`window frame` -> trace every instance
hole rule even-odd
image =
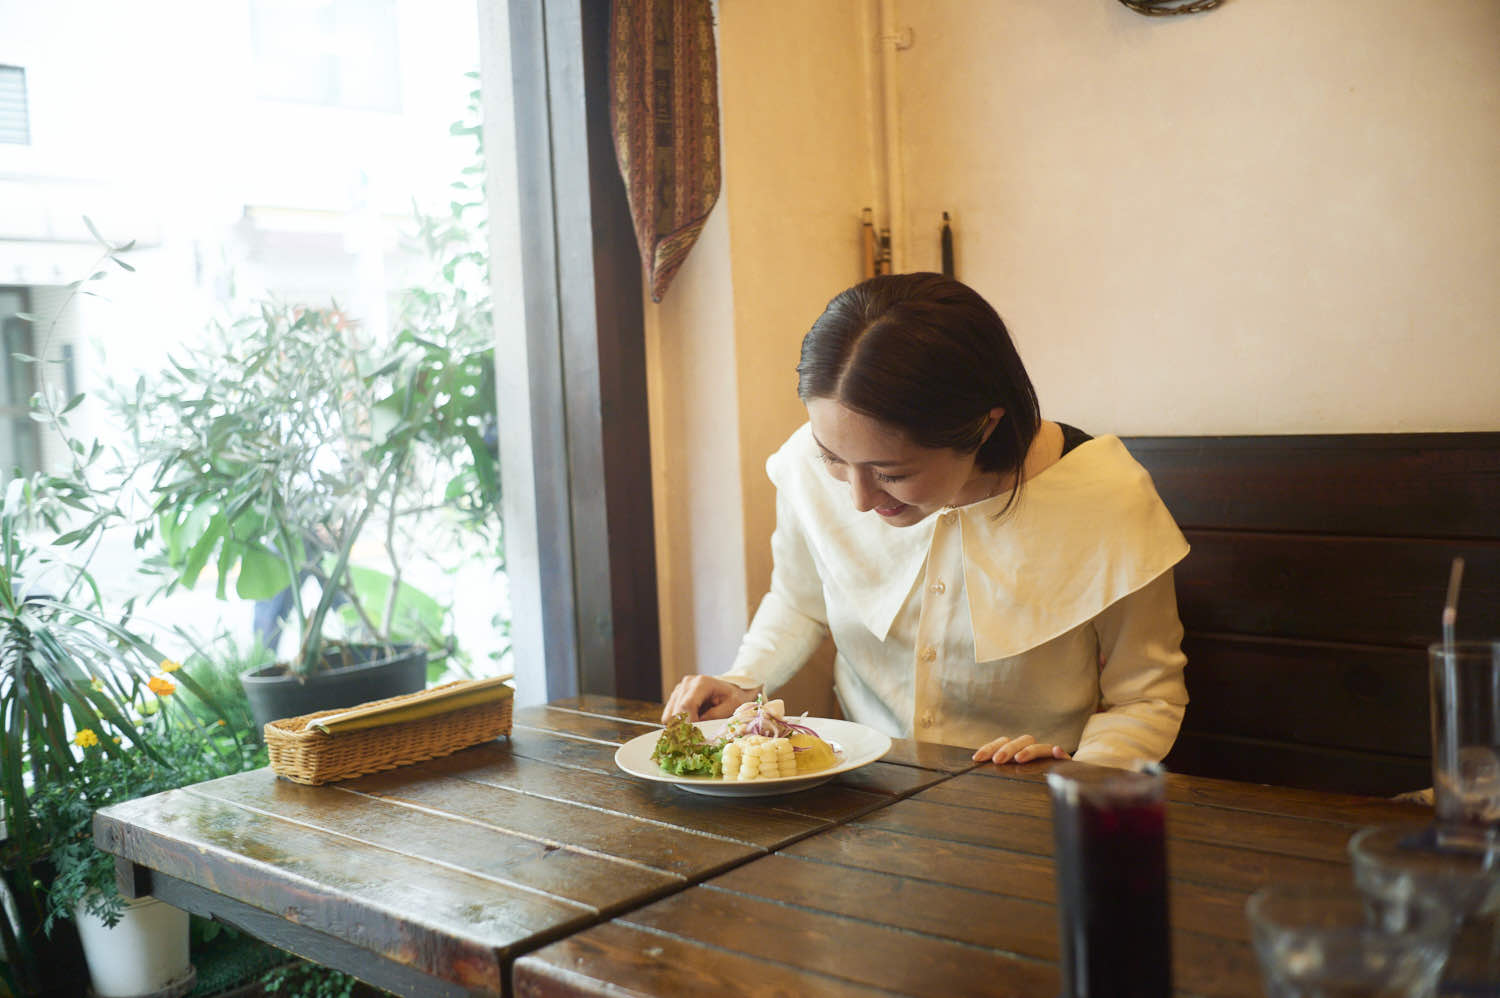
[[[502,488],[518,704],[541,703],[588,693],[660,701],[660,658],[645,353],[645,326],[640,260],[609,128],[608,44],[609,0],[480,1],[481,89],[510,88],[515,118],[501,122],[486,114],[485,149],[515,149],[514,163],[487,156],[489,191],[515,185],[514,204],[490,197],[491,241],[512,226],[519,253],[519,301],[509,322],[504,308],[495,309]],[[492,274],[497,303],[517,294],[512,276]]]

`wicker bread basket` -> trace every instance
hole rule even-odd
[[[315,785],[377,772],[447,755],[511,732],[513,698],[508,687],[494,693],[487,702],[465,704],[474,697],[469,689],[483,681],[461,680],[436,686],[421,692],[369,702],[356,707],[322,711],[267,723],[263,730],[273,772],[295,782]],[[315,727],[325,719],[357,713],[368,716],[362,727],[330,734]],[[458,701],[450,710],[445,701]]]

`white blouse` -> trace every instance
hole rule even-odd
[[[857,512],[846,487],[823,468],[806,424],[767,460],[767,471],[778,491],[772,581],[725,678],[747,688],[780,686],[802,667],[827,633],[836,641],[835,690],[846,717],[892,735],[975,748],[1000,736],[1032,735],[1085,761],[1116,766],[1163,758],[1175,739],[1187,701],[1181,640],[1171,568],[1187,554],[1188,545],[1142,468],[1114,436],[1089,440],[1025,483],[1018,504],[1002,516],[1007,494],[957,508],[946,508],[909,527],[891,527],[873,511]]]

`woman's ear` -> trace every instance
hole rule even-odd
[[[1005,410],[1002,406],[991,409],[988,415],[986,424],[981,437],[981,446],[986,442],[990,436],[998,426],[1005,414]]]

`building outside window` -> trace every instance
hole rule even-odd
[[[25,289],[0,286],[0,348],[4,349],[0,362],[0,450],[0,485],[17,475],[26,475],[39,470],[36,424],[29,417],[29,400],[36,390],[35,367],[16,358],[16,354],[33,355],[31,324],[20,316],[29,309]]]
[[[30,143],[29,115],[25,71],[23,67],[0,65],[0,143],[26,145]]]
[[[447,217],[455,183],[476,160],[472,136],[454,136],[451,125],[476,116],[469,106],[478,67],[477,10],[473,0],[145,0],[133,5],[93,5],[82,23],[74,5],[0,3],[0,460],[0,476],[67,467],[62,441],[28,417],[32,394],[87,398],[68,418],[74,436],[87,441],[116,432],[102,401],[105,385],[164,370],[170,357],[216,322],[232,321],[267,301],[345,313],[363,337],[394,336],[403,292],[431,277],[417,215]],[[503,583],[450,566],[406,580],[453,608],[478,665],[504,647],[492,617],[503,609]],[[219,620],[249,642],[252,606],[199,588],[175,595],[181,605],[151,608],[165,622]],[[138,581],[129,531],[100,556],[122,598]],[[112,243],[129,243],[130,272],[102,263],[93,229]],[[17,364],[11,354],[48,350],[47,365]],[[69,286],[101,270],[108,275],[77,295]],[[34,312],[36,324],[15,317]]]

